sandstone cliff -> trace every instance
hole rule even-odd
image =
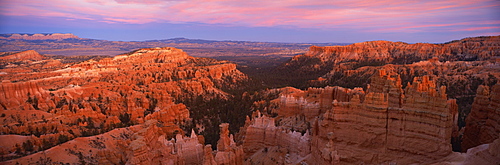
[[[4,82],[0,84],[0,110],[10,110],[31,109],[35,109],[35,107],[32,107],[32,104],[26,104],[27,100],[31,100],[30,103],[39,104],[40,102],[42,104],[48,104],[42,100],[33,100],[33,98],[44,98],[49,96],[48,91],[43,89],[36,84],[38,83],[32,82],[12,83],[8,82]],[[40,105],[45,107],[46,105]]]
[[[403,88],[407,86],[416,77],[426,75],[433,79],[438,86],[447,86],[446,94],[448,98],[457,100],[458,110],[458,128],[454,128],[457,130],[467,125],[465,119],[471,110],[478,86],[482,85],[491,87],[500,80],[500,63],[496,61],[456,61],[452,62],[448,61],[440,61],[433,59],[426,61],[422,61],[411,64],[401,65],[391,64],[380,66],[365,66],[352,69],[351,65],[341,65],[335,66],[333,70],[310,83],[318,86],[331,85],[338,85],[351,88],[358,87],[367,87],[369,82],[373,82],[370,77],[381,69],[391,72],[398,73]],[[461,143],[460,132],[455,131],[453,141],[453,151],[461,151],[460,143]],[[373,83],[369,85],[373,87]]]
[[[245,133],[242,146],[244,150],[247,163],[254,164],[295,164],[299,163],[307,157],[311,149],[310,144],[311,138],[308,132],[303,133],[282,128],[276,126],[274,119],[260,114],[260,112],[257,112],[252,120],[248,119],[246,122]]]
[[[469,38],[442,44],[431,44],[425,43],[409,44],[401,42],[377,41],[371,41],[342,46],[312,46],[307,53],[295,56],[290,60],[271,70],[269,75],[262,76],[262,78],[272,85],[277,86],[283,84],[303,89],[313,86],[319,87],[330,86],[339,86],[352,88],[361,86],[364,87],[369,82],[368,78],[376,72],[365,75],[360,75],[358,69],[362,69],[366,67],[370,67],[374,68],[390,64],[404,66],[422,61],[428,61],[434,64],[452,62],[481,62],[498,63],[500,36],[490,36],[488,37],[477,37]],[[467,64],[459,68],[463,71],[469,69],[473,66],[486,66],[479,64]],[[413,77],[406,79],[407,74],[401,74],[404,84],[412,81]],[[415,76],[438,73],[432,68],[426,72]],[[266,79],[266,76],[273,75],[273,79]]]
[[[305,57],[315,57],[320,59],[323,61],[330,61],[337,64],[343,62],[351,61],[364,62],[373,62],[378,61],[387,63],[402,64],[406,64],[434,58],[437,58],[441,61],[486,60],[500,55],[499,47],[500,49],[500,36],[493,36],[491,37],[482,37],[468,38],[458,41],[451,42],[443,44],[427,44],[425,43],[409,44],[401,42],[379,41],[371,41],[353,44],[346,46],[332,46],[322,47],[312,46],[309,52],[303,55]],[[294,60],[298,58],[303,58],[300,56],[295,56]]]
[[[490,89],[488,86],[480,86],[477,91],[477,94],[474,100],[470,114],[467,117],[465,130],[463,135],[462,148],[463,151],[466,151],[470,148],[483,144],[490,143],[499,138],[500,128],[500,84],[497,84]]]
[[[311,88],[306,91],[283,90],[282,95],[279,99],[278,117],[272,118],[258,114],[251,116],[244,128],[243,145],[248,163],[263,163],[296,164],[302,162],[310,164],[357,164],[364,163],[371,164],[392,163],[403,164],[435,162],[451,153],[451,137],[456,125],[458,113],[455,100],[448,100],[446,94],[446,87],[437,87],[435,81],[426,76],[418,77],[403,90],[399,75],[381,70],[371,78],[371,83],[365,93],[362,89],[348,89],[339,87]],[[269,156],[265,156],[267,152],[272,152]]]
[[[417,78],[402,91],[399,76],[394,76],[381,70],[378,74],[374,76],[362,103],[358,96],[349,101],[335,104],[333,108],[323,116],[323,120],[318,120],[318,136],[317,145],[319,152],[328,141],[328,133],[333,133],[333,141],[336,154],[340,161],[354,163],[358,162],[373,163],[379,163],[390,162],[406,164],[419,162],[419,163],[432,161],[448,155],[451,151],[450,139],[457,113],[456,104],[453,100],[448,101],[445,93],[446,87],[436,87],[435,82],[426,77]],[[319,160],[329,160],[327,159],[315,159]]]

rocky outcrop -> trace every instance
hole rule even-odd
[[[400,76],[392,72],[381,70],[373,76],[366,92],[359,88],[355,90],[337,87],[311,88],[306,91],[284,90],[290,93],[282,92],[277,117],[273,118],[259,115],[253,115],[254,119],[248,121],[244,128],[245,132],[243,143],[244,150],[248,158],[246,162],[255,163],[272,162],[277,163],[286,160],[295,164],[302,162],[310,164],[370,164],[393,163],[401,164],[422,163],[431,163],[451,154],[451,140],[452,132],[457,130],[455,126],[458,115],[457,106],[455,100],[448,100],[446,94],[446,87],[437,87],[435,81],[426,76],[418,77],[403,90]],[[271,150],[278,153],[282,150],[288,154],[270,154],[276,157],[264,155]],[[300,130],[304,132],[286,133],[292,130]],[[303,128],[293,126],[307,125]]]
[[[127,54],[115,56],[112,60],[112,64],[127,64],[150,63],[167,63],[171,65],[175,65],[184,64],[189,62],[194,58],[189,56],[184,52],[180,49],[172,48],[168,47],[162,48],[150,48],[140,49]]]
[[[462,148],[463,151],[466,151],[470,148],[483,144],[490,143],[499,138],[500,126],[500,84],[496,84],[491,89],[487,86],[480,85],[479,87],[470,113],[467,117],[465,130],[463,135]]]
[[[438,88],[434,81],[429,80],[429,77],[425,76],[414,80],[414,82],[406,87],[401,108],[393,107],[388,107],[387,128],[387,148],[394,151],[408,153],[418,156],[423,156],[426,158],[418,158],[410,161],[417,161],[437,159],[451,153],[451,145],[450,141],[452,132],[458,116],[458,112],[456,102],[452,100],[447,101],[446,93],[446,87],[442,86]]]
[[[500,161],[500,139],[495,139],[492,143],[486,144],[484,144],[468,149],[465,155],[465,159],[463,163],[463,165],[473,165],[477,164],[488,165],[494,165],[499,163]]]
[[[314,81],[314,83],[325,85],[329,84],[342,86],[352,88],[361,86],[362,87],[368,86],[368,83],[371,82],[370,86],[373,90],[374,82],[371,77],[382,69],[392,73],[398,73],[401,83],[404,87],[409,83],[413,81],[415,77],[427,75],[436,82],[439,86],[447,86],[446,94],[449,99],[455,99],[458,106],[458,117],[457,119],[458,125],[453,134],[453,151],[462,151],[460,146],[461,142],[461,134],[457,131],[466,125],[465,119],[472,107],[478,86],[482,84],[490,87],[496,83],[500,78],[500,63],[492,61],[454,61],[456,62],[428,60],[429,61],[421,61],[416,63],[403,65],[395,65],[391,64],[380,66],[365,66],[357,68],[351,68],[342,64],[337,66],[330,72],[326,74],[321,78]],[[398,100],[393,100],[393,102],[398,102]],[[398,91],[393,92],[397,95]]]
[[[304,57],[310,56],[317,57],[323,61],[327,61],[332,60],[336,63],[351,61],[366,62],[376,62],[376,61],[388,63],[405,64],[436,58],[442,61],[471,60],[485,60],[500,55],[499,47],[500,36],[494,36],[490,37],[482,37],[468,38],[458,41],[441,44],[429,44],[425,43],[409,44],[401,42],[379,41],[372,41],[357,43],[345,46],[332,46],[322,47],[312,46],[309,52],[304,55]],[[299,55],[293,58],[296,59],[301,57]]]
[[[242,146],[245,153],[245,158],[251,158],[246,161],[252,163],[279,163],[278,159],[284,159],[286,154],[277,154],[274,161],[267,161],[261,162],[262,160],[254,157],[256,155],[269,153],[271,148],[275,147],[282,148],[278,151],[281,153],[287,153],[292,155],[296,158],[293,163],[298,163],[308,155],[310,151],[310,139],[311,141],[310,133],[306,131],[303,133],[284,129],[275,125],[275,119],[260,114],[258,111],[252,120],[247,119],[246,123],[246,127],[243,128],[245,132],[244,138]]]
[[[0,58],[2,60],[29,60],[36,61],[40,60],[47,59],[47,57],[41,55],[37,52],[33,50],[26,50],[28,51],[24,51],[20,52],[5,56],[1,57]]]
[[[329,160],[334,161],[334,157],[339,157],[340,162],[348,163],[376,163],[393,162],[402,164],[431,161],[446,156],[451,153],[451,146],[450,142],[454,119],[457,114],[456,105],[453,101],[447,102],[445,87],[437,88],[434,81],[430,81],[428,77],[417,78],[402,92],[399,75],[394,76],[382,70],[371,79],[374,85],[370,84],[362,103],[359,97],[354,97],[350,101],[334,103],[334,107],[323,115],[323,119],[317,120],[318,124],[313,133],[317,133],[313,151],[330,151],[333,155],[329,157],[319,157],[314,160]],[[333,136],[333,146],[328,149],[323,146],[330,142],[328,136]],[[326,155],[324,154],[312,154],[316,155]]]
[[[0,39],[6,39],[27,40],[59,40],[73,38],[80,38],[70,33],[53,33],[51,34],[5,34],[1,36],[0,35]]]
[[[340,102],[334,103],[334,107],[323,115],[315,125],[313,133],[314,140],[313,147],[317,147],[316,151],[323,151],[331,154],[319,153],[313,153],[319,163],[324,163],[338,161],[346,163],[381,163],[385,162],[406,163],[426,162],[438,159],[451,153],[451,146],[450,142],[454,118],[458,115],[453,102],[447,102],[445,87],[437,88],[434,81],[429,80],[429,77],[416,78],[413,83],[407,86],[403,93],[401,86],[401,79],[396,75],[392,75],[382,70],[374,76],[362,103],[357,95],[347,102]]]
[[[42,99],[48,97],[48,91],[43,89],[35,82],[25,82],[17,83],[5,82],[0,84],[0,110],[19,110],[23,109],[30,110],[38,109],[40,107],[47,107],[52,103]],[[27,105],[26,102],[30,102]]]
[[[220,137],[218,142],[217,143],[217,151],[215,157],[215,161],[217,164],[232,165],[239,165],[243,164],[243,158],[244,154],[242,146],[237,146],[234,140],[234,136],[229,134],[229,124],[227,123],[222,123],[220,126]]]
[[[286,117],[300,115],[305,116],[308,120],[326,112],[326,110],[331,109],[333,100],[340,101],[349,101],[354,94],[363,94],[364,92],[361,88],[351,89],[344,88],[336,86],[337,87],[313,88],[308,88],[306,92],[298,92],[292,93],[282,92],[280,99],[279,109],[277,111],[278,115]]]
[[[377,41],[362,42],[344,46],[329,46],[321,47],[313,45],[307,53],[295,56],[290,60],[273,70],[273,76],[276,76],[282,83],[301,88],[312,86],[340,86],[349,88],[360,87],[366,87],[370,77],[378,70],[382,68],[386,69],[391,67],[397,69],[401,76],[403,82],[403,86],[412,81],[414,76],[433,75],[445,78],[448,82],[458,76],[461,79],[467,78],[466,82],[478,81],[477,79],[487,79],[487,74],[490,73],[496,78],[500,78],[498,67],[492,67],[488,65],[498,65],[498,56],[500,56],[500,45],[498,44],[500,40],[500,36],[491,36],[487,37],[480,37],[468,38],[443,44],[429,44],[425,43],[409,44],[401,42]],[[471,86],[464,82],[456,84],[466,84],[464,85],[451,85],[447,84],[448,87],[461,87],[461,89],[451,91],[462,91],[469,92],[469,90],[462,86],[470,86],[472,93],[460,93],[461,97],[471,95],[475,92],[477,86],[473,82]],[[459,98],[455,95],[449,95],[453,98]],[[474,73],[481,73],[479,76]],[[494,72],[486,70],[495,70]]]

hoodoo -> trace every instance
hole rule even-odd
[[[436,161],[451,154],[451,134],[458,114],[455,100],[448,100],[445,93],[446,87],[437,87],[435,82],[426,76],[417,78],[403,90],[399,75],[381,70],[371,78],[372,82],[365,93],[360,89],[346,89],[338,87],[330,87],[317,89],[311,88],[306,91],[295,92],[291,94],[283,93],[277,118],[270,118],[259,114],[247,124],[245,138],[243,144],[247,157],[258,157],[264,150],[275,147],[282,148],[288,153],[300,157],[294,163],[305,162],[315,164],[352,163],[356,164],[363,163],[373,164],[388,163],[406,164],[431,162]],[[289,132],[289,124],[296,125],[303,122],[313,131],[297,132]],[[295,129],[300,131],[300,127]]]

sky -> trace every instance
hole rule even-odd
[[[286,42],[326,42],[349,43],[378,40],[401,41],[411,43],[421,42],[432,43],[440,43],[468,37],[500,35],[500,0],[341,0],[0,0],[0,33],[72,33],[80,37],[118,41],[139,41],[182,37],[193,39]]]

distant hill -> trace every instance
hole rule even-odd
[[[0,39],[13,40],[58,40],[70,38],[80,38],[70,33],[62,34],[64,33],[45,33],[39,34],[41,33],[35,34],[20,34],[14,33],[16,34],[0,34]]]
[[[83,38],[70,34],[52,33],[54,34],[0,34],[0,52],[16,52],[28,50],[34,50],[42,54],[60,56],[93,56],[97,55],[102,56],[113,56],[125,53],[142,48],[161,47],[173,47],[182,49],[190,55],[196,57],[208,57],[215,58],[219,60],[227,60],[235,62],[241,66],[262,67],[274,67],[296,55],[303,54],[307,52],[311,46],[322,46],[349,45],[346,43],[288,43],[266,42],[234,41],[222,41],[195,39],[177,38],[159,40],[137,41],[126,42],[122,41],[111,41]]]
[[[286,43],[264,42],[234,41],[222,41],[195,39],[176,38],[161,40],[135,41],[126,42],[122,41],[114,41],[80,38],[72,34],[51,33],[53,34],[0,34],[0,52],[15,52],[29,50],[34,50],[42,54],[59,55],[109,55],[113,56],[142,48],[153,47],[174,47],[182,49],[192,56],[199,57],[237,56],[285,56],[289,57],[307,52],[310,46],[321,46],[348,45],[345,43]]]

